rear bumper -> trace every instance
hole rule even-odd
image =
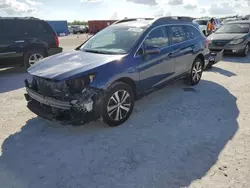
[[[215,51],[210,50],[209,60],[207,66],[212,65],[217,63],[223,59],[223,55],[224,51],[225,50]]]
[[[56,47],[54,48],[50,48],[48,51],[48,56],[54,55],[62,52],[63,50],[63,48],[61,47]]]

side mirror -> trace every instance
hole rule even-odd
[[[161,49],[159,47],[153,46],[148,46],[144,48],[146,49],[145,50],[144,53],[147,54],[156,54],[160,53]]]

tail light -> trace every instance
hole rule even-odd
[[[55,39],[56,47],[59,47],[59,39],[57,34],[55,32]]]
[[[208,45],[212,42],[210,40],[206,39],[206,48],[208,48]]]

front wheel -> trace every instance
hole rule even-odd
[[[188,80],[190,85],[194,85],[198,84],[202,76],[203,70],[203,62],[200,58],[196,58],[192,66],[189,76],[188,75]]]
[[[121,82],[115,82],[115,83],[111,85],[108,89],[106,94],[104,97],[103,102],[102,113],[103,121],[109,125],[110,126],[116,126],[120,125],[126,121],[129,117],[131,114],[134,107],[134,93],[132,89],[128,84]]]
[[[241,54],[241,56],[246,57],[248,55],[249,51],[249,45],[248,43]]]

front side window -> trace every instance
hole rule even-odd
[[[177,44],[185,41],[186,39],[185,32],[183,26],[169,26],[168,28],[172,38],[172,42],[173,44]]]
[[[169,46],[169,40],[167,34],[165,30],[165,27],[159,27],[161,28],[157,28],[151,31],[145,41],[144,44],[145,47],[150,46],[152,46],[162,48]]]
[[[138,27],[122,26],[116,25],[118,26],[114,26],[106,27],[108,28],[102,30],[95,35],[89,40],[81,46],[80,50],[88,52],[98,53],[109,54],[125,54],[129,52],[133,46],[135,42],[140,37],[144,30],[145,29]]]
[[[238,23],[240,24],[226,24],[221,26],[215,33],[249,33],[250,25],[250,24],[244,24]]]

